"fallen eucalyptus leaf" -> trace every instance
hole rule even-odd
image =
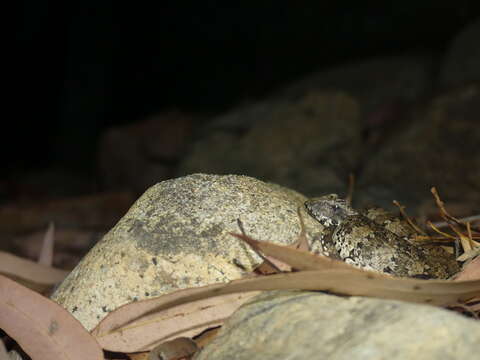
[[[248,236],[240,234],[230,233],[232,235],[246,242],[256,251],[260,251],[266,256],[274,258],[298,270],[317,270],[340,269],[363,271],[342,261],[338,261],[328,257],[316,255],[308,251],[301,250],[288,246],[281,246],[268,242],[255,240]]]
[[[476,280],[480,279],[480,256],[479,256],[467,263],[462,270],[455,278],[456,281],[461,280]]]
[[[29,260],[4,252],[0,251],[0,274],[13,279],[21,284],[37,291],[42,291],[60,282],[68,275],[69,271],[67,271],[39,264]]]
[[[42,245],[39,256],[38,261],[39,264],[47,266],[52,266],[53,262],[53,257],[55,237],[55,227],[53,222],[50,222],[47,229],[42,242]]]
[[[12,337],[33,360],[51,360],[55,359],[70,360],[81,360],[85,359],[94,360],[104,360],[103,352],[95,340],[80,323],[66,310],[54,302],[0,274],[0,327]]]

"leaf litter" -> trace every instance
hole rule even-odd
[[[254,276],[221,284],[215,284],[202,287],[179,290],[159,297],[127,304],[111,312],[86,337],[106,350],[128,353],[156,349],[149,355],[169,354],[170,360],[185,355],[183,340],[174,340],[183,337],[191,338],[220,325],[240,306],[261,291],[276,290],[297,290],[322,291],[341,295],[366,296],[448,307],[477,316],[480,309],[480,284],[478,248],[478,228],[471,225],[468,220],[457,219],[448,214],[435,189],[431,189],[440,212],[452,233],[446,233],[430,222],[430,227],[437,235],[431,235],[411,222],[417,234],[417,240],[436,240],[440,238],[445,242],[455,241],[463,250],[463,256],[471,261],[454,280],[425,280],[395,277],[359,269],[343,262],[309,252],[300,211],[299,216],[302,231],[296,244],[292,246],[283,246],[256,240],[246,235],[240,222],[241,234],[231,234],[248,244],[261,255],[271,275]],[[29,273],[18,276],[1,266],[4,262],[0,261],[0,271],[12,277],[25,277],[33,281],[43,281],[49,276],[34,274],[36,268],[30,268]],[[32,338],[32,333],[10,334],[21,343],[26,338]],[[30,298],[29,303],[32,309],[39,295],[23,294],[23,298]],[[11,286],[12,281],[0,276],[0,286]],[[66,313],[58,317],[77,322],[69,313],[62,309]],[[66,335],[72,333],[69,326],[62,326]],[[1,260],[14,256],[0,252]],[[14,311],[10,316],[22,318],[22,314]],[[96,358],[103,359],[96,348]],[[400,205],[401,212],[405,218],[409,219]],[[42,332],[41,324],[35,331]],[[71,352],[79,348],[72,345]],[[45,245],[50,241],[46,234]],[[193,345],[188,352],[194,351]],[[43,359],[35,355],[34,359]],[[85,354],[83,348],[79,353]]]
[[[66,310],[54,302],[4,276],[0,275],[0,328],[12,337],[33,360],[51,360],[55,359],[76,360],[90,359],[99,360],[104,359],[102,350],[96,341],[81,324]]]

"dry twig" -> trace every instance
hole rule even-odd
[[[426,235],[425,231],[419,227],[415,224],[413,222],[410,217],[406,214],[405,210],[405,206],[402,206],[398,201],[394,200],[393,203],[395,205],[398,207],[400,212],[403,217],[407,222],[413,229],[415,232],[420,233],[424,235]]]

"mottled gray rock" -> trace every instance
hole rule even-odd
[[[463,85],[470,82],[476,81],[480,81],[480,48],[479,44],[480,34],[480,20],[477,20],[466,27],[457,35],[448,50],[441,70],[440,79],[441,86],[456,86]]]
[[[152,187],[139,199],[119,222],[86,256],[59,287],[52,298],[73,314],[87,329],[91,329],[110,311],[125,303],[167,293],[178,289],[228,281],[239,278],[261,263],[261,259],[242,242],[227,233],[239,231],[236,220],[241,219],[248,234],[256,238],[284,244],[292,243],[296,240],[300,230],[297,209],[305,201],[305,197],[291,190],[244,176],[221,176],[197,174],[162,182]],[[305,221],[309,239],[324,228],[305,213]]]
[[[196,356],[194,360],[270,360],[287,359],[291,360],[318,359],[340,360],[385,359],[467,359],[480,352],[480,322],[443,309],[422,305],[418,305],[395,301],[354,297],[340,297],[311,292],[291,292],[267,292],[258,296],[235,312],[226,322],[216,338]]]
[[[310,195],[332,192],[344,193],[349,172],[355,167],[362,153],[361,143],[362,127],[358,104],[354,99],[340,92],[312,92],[295,99],[267,101],[236,109],[212,122],[201,139],[195,145],[180,166],[178,174],[183,175],[200,171],[220,174],[239,173],[274,182],[295,189],[302,189],[303,193]]]
[[[421,111],[416,114],[414,121],[386,143],[382,147],[377,153],[373,154],[365,165],[362,175],[358,180],[358,189],[355,195],[358,204],[367,204],[373,202],[387,209],[393,207],[391,200],[395,199],[412,209],[417,207],[425,201],[432,203],[432,197],[429,190],[432,186],[436,186],[443,200],[450,204],[454,202],[462,203],[464,207],[472,206],[472,211],[477,211],[480,200],[480,157],[478,153],[480,134],[478,123],[480,115],[480,86],[474,84],[445,93],[436,97]]]

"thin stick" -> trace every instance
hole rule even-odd
[[[475,215],[471,216],[458,219],[463,223],[479,221],[480,219],[480,215]],[[442,222],[438,222],[432,223],[438,228],[448,227],[448,222],[444,221],[440,221]]]
[[[394,200],[393,203],[395,205],[398,207],[401,214],[408,223],[416,232],[421,234],[426,235],[426,232],[413,223],[410,218],[406,213],[404,210],[405,207],[401,205],[400,204],[398,201]]]
[[[449,238],[455,240],[456,238],[456,237],[442,231],[437,228],[429,221],[427,221],[427,225],[429,225],[434,231],[443,236],[446,238]]]
[[[442,218],[443,217],[444,217],[446,221],[450,220],[460,225],[466,225],[463,223],[458,219],[450,215],[445,208],[444,203],[440,198],[438,192],[435,187],[431,187],[431,191],[435,199],[436,203],[440,210]]]

